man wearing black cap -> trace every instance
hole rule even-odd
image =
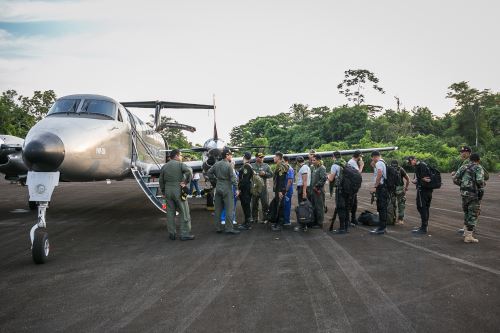
[[[181,200],[182,189],[187,189],[187,184],[189,184],[192,177],[192,170],[186,164],[182,162],[182,153],[177,149],[173,149],[170,154],[171,159],[167,163],[163,165],[160,173],[159,182],[160,188],[167,205],[167,226],[169,234],[169,238],[172,240],[176,240],[176,235],[175,214],[176,210],[180,212],[180,220],[181,240],[192,240],[196,237],[190,234],[191,230],[191,222],[189,208],[187,200]]]
[[[263,160],[265,156],[263,153],[256,153],[256,162],[251,165],[252,169],[262,178],[264,184],[264,188],[259,196],[252,196],[252,211],[253,221],[255,222],[259,221],[258,217],[259,213],[259,201],[260,201],[263,213],[267,211],[269,206],[267,184],[267,179],[273,177],[273,174],[268,164],[264,163]],[[262,221],[263,224],[265,221]]]
[[[377,209],[379,216],[379,226],[375,229],[369,232],[372,234],[378,235],[386,233],[387,214],[388,202],[388,194],[387,189],[385,183],[385,179],[387,179],[387,171],[385,162],[382,159],[379,151],[373,151],[371,154],[374,171],[374,184],[370,191],[372,193],[376,193],[377,201]]]
[[[424,183],[431,183],[431,174],[428,166],[423,162],[419,161],[413,156],[409,156],[407,159],[408,163],[415,168],[415,175],[412,181],[413,184],[416,184],[417,194],[416,199],[417,209],[421,217],[421,225],[419,228],[412,230],[413,233],[418,234],[426,234],[428,231],[428,224],[433,190],[428,188],[424,186]]]
[[[361,175],[364,167],[363,155],[362,155],[360,150],[356,150],[353,154],[353,156],[348,162],[349,165],[360,172]],[[356,217],[357,207],[357,194],[358,193],[354,194],[352,198],[351,209],[351,222],[354,226],[358,224]]]
[[[240,192],[240,196],[239,196],[244,214],[245,222],[241,225],[239,227],[240,230],[250,230],[252,222],[251,211],[251,204],[252,194],[251,196],[252,179],[254,172],[251,166],[250,167],[251,153],[249,152],[245,152],[243,158],[244,163],[239,172],[239,182],[238,184]]]
[[[232,153],[228,148],[224,148],[221,155],[222,159],[214,164],[207,172],[207,176],[212,183],[216,183],[214,199],[215,210],[216,230],[219,234],[224,231],[228,234],[239,234],[240,232],[234,229],[232,221],[234,208],[234,201],[233,186],[237,187],[238,183],[233,169],[231,164],[232,158]],[[222,225],[220,219],[223,208],[226,208],[226,216],[225,231]],[[236,191],[236,196],[239,196],[239,190]]]

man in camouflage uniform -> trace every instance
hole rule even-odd
[[[171,158],[166,164],[164,164],[160,172],[159,182],[160,188],[167,205],[167,226],[170,240],[176,240],[175,214],[176,210],[180,212],[180,216],[181,222],[180,226],[181,234],[180,240],[192,240],[196,237],[190,234],[191,228],[191,223],[189,207],[186,198],[182,199],[181,196],[181,188],[185,188],[190,183],[192,176],[192,170],[184,163],[182,163],[182,155],[178,149],[173,149],[170,154]]]
[[[285,202],[284,198],[286,194],[287,190],[287,179],[288,167],[283,161],[283,154],[280,152],[275,152],[274,162],[276,166],[273,176],[273,185],[274,199],[276,203],[277,213],[277,220],[273,221],[272,230],[275,231],[280,231],[285,221],[284,211],[285,209]]]
[[[395,168],[399,175],[394,194],[389,203],[388,215],[393,214],[393,217],[395,220],[397,212],[397,221],[395,224],[399,225],[403,225],[404,223],[406,197],[406,193],[408,189],[410,181],[409,177],[404,169],[400,166],[398,160],[391,160],[391,166]]]
[[[480,158],[479,154],[475,153],[470,155],[470,161],[467,165],[462,165],[453,177],[453,180],[455,184],[460,186],[460,190],[462,198],[462,206],[464,213],[465,228],[464,235],[464,243],[478,243],[479,241],[472,236],[480,213],[480,205],[484,192],[485,181],[489,178],[485,175],[485,171],[479,163],[480,162]]]
[[[452,177],[454,177],[460,168],[469,164],[470,162],[470,156],[472,152],[470,147],[463,145],[465,146],[461,146],[459,150],[461,161],[458,166],[457,171],[453,171],[451,174]],[[463,235],[465,230],[467,229],[467,227],[465,223],[463,227],[463,228],[457,230],[458,233]]]
[[[228,234],[238,234],[241,232],[234,229],[232,221],[234,208],[234,203],[233,184],[236,188],[238,185],[234,171],[231,164],[232,158],[232,153],[229,149],[225,148],[221,155],[222,159],[214,164],[207,172],[207,176],[212,183],[216,183],[214,198],[216,231],[218,233],[222,233],[223,231]],[[226,209],[225,224],[225,231],[220,219],[221,213],[224,207]],[[238,196],[240,191],[236,190],[236,196]]]
[[[264,221],[260,222],[258,218],[259,214],[259,201],[260,201],[263,213],[267,212],[269,206],[267,186],[267,179],[273,177],[273,174],[268,164],[263,162],[264,154],[262,153],[256,153],[256,162],[251,165],[252,169],[263,179],[264,187],[260,195],[261,196],[252,196],[252,213],[253,221],[263,223]],[[263,220],[266,220],[265,216]]]
[[[321,229],[323,225],[325,210],[324,212],[325,196],[324,185],[327,179],[326,169],[321,160],[321,155],[317,154],[312,157],[311,161],[314,169],[312,170],[311,189],[310,191],[311,195],[311,202],[314,209],[315,223],[311,228]]]

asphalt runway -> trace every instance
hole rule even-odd
[[[27,188],[0,180],[0,332],[34,331],[41,332],[287,332],[500,332],[500,177],[495,173],[488,182],[479,225],[478,244],[465,244],[455,230],[463,225],[460,196],[449,175],[444,175],[444,188],[434,191],[431,209],[430,232],[428,236],[413,236],[410,232],[419,222],[413,186],[408,194],[406,225],[392,226],[384,237],[369,235],[366,227],[351,228],[349,235],[333,235],[326,230],[333,212],[333,199],[326,199],[329,209],[324,229],[299,233],[289,229],[275,234],[264,224],[236,236],[215,233],[211,214],[205,210],[203,199],[190,200],[192,228],[196,241],[169,241],[164,217],[145,197],[134,181],[83,183],[61,183],[55,191],[47,216],[51,250],[48,262],[42,265],[32,264],[28,232],[36,219],[36,212],[26,211]],[[365,181],[359,195],[358,213],[365,209],[375,210],[367,190],[369,175],[365,175]],[[238,221],[242,221],[242,211],[238,203]]]

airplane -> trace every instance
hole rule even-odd
[[[0,135],[0,173],[5,174],[5,179],[13,181],[18,181],[24,184],[26,180],[26,177],[28,170],[22,158],[22,148],[24,141],[22,138],[17,137],[9,135]]]
[[[51,250],[46,225],[46,212],[53,192],[59,181],[70,182],[85,182],[105,180],[120,180],[133,177],[146,196],[156,208],[165,213],[158,190],[160,184],[154,180],[159,174],[166,157],[165,141],[157,131],[160,127],[161,110],[170,108],[181,109],[215,109],[215,105],[194,104],[160,101],[132,102],[118,102],[110,97],[88,94],[77,94],[58,98],[45,117],[32,127],[24,140],[21,151],[19,149],[21,139],[3,138],[1,156],[17,156],[22,152],[23,165],[18,165],[19,174],[27,171],[26,183],[29,191],[29,201],[38,204],[38,216],[36,224],[30,229],[30,238],[32,245],[32,257],[35,263],[40,264],[45,263]],[[214,137],[206,141],[203,147],[197,147],[204,152],[202,160],[185,162],[195,172],[207,171],[220,157],[223,149],[228,146],[218,137],[214,121]],[[154,108],[154,125],[148,126],[127,108]],[[398,147],[384,147],[380,148],[360,149],[363,153],[370,152],[376,149],[382,151],[394,150]],[[292,160],[300,156],[308,159],[308,153],[287,154]],[[266,163],[272,162],[274,155],[268,155],[263,158]],[[234,158],[236,167],[243,164],[242,158]],[[333,152],[317,152],[323,156],[331,156]],[[342,150],[342,154],[352,154],[355,150]],[[11,176],[15,172],[10,170]],[[6,168],[0,171],[5,173]]]

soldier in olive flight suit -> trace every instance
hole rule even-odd
[[[264,188],[259,196],[253,196],[252,199],[252,205],[251,203],[253,221],[258,223],[259,207],[259,200],[261,203],[262,210],[265,216],[269,206],[267,186],[267,179],[273,177],[273,174],[268,164],[263,162],[264,154],[262,153],[256,153],[256,162],[251,164],[252,169],[262,178],[264,184]],[[264,216],[264,220],[266,219]]]
[[[312,174],[310,196],[311,194],[311,202],[314,208],[315,224],[311,227],[318,229],[322,228],[324,219],[324,210],[325,198],[324,185],[327,179],[326,169],[321,160],[321,155],[317,154],[312,157],[311,161],[313,165]]]
[[[181,240],[192,240],[196,237],[190,234],[191,230],[191,223],[189,207],[187,200],[181,200],[181,188],[185,187],[190,183],[192,176],[192,170],[184,163],[182,163],[182,155],[178,149],[173,149],[170,154],[171,159],[165,164],[163,166],[160,172],[159,182],[160,188],[167,205],[167,226],[169,234],[169,238],[172,240],[176,240],[175,212],[180,211],[180,222]]]
[[[234,230],[232,220],[234,208],[234,203],[233,184],[236,188],[238,185],[234,171],[231,164],[232,156],[232,152],[225,147],[221,155],[222,159],[214,164],[208,171],[207,175],[211,182],[216,184],[214,198],[215,212],[216,232],[220,233],[224,232],[228,234],[238,234],[241,232],[235,229]],[[225,231],[221,223],[220,218],[223,208],[226,208],[226,216]],[[236,196],[239,196],[240,191],[236,190]]]
[[[475,153],[470,155],[470,161],[467,165],[462,165],[453,177],[453,180],[455,184],[460,186],[460,190],[462,198],[462,206],[464,213],[464,220],[465,224],[464,239],[464,243],[478,243],[479,241],[473,237],[473,233],[476,226],[480,211],[480,205],[484,192],[485,182],[489,177],[481,165],[479,164],[480,158],[479,154]]]

